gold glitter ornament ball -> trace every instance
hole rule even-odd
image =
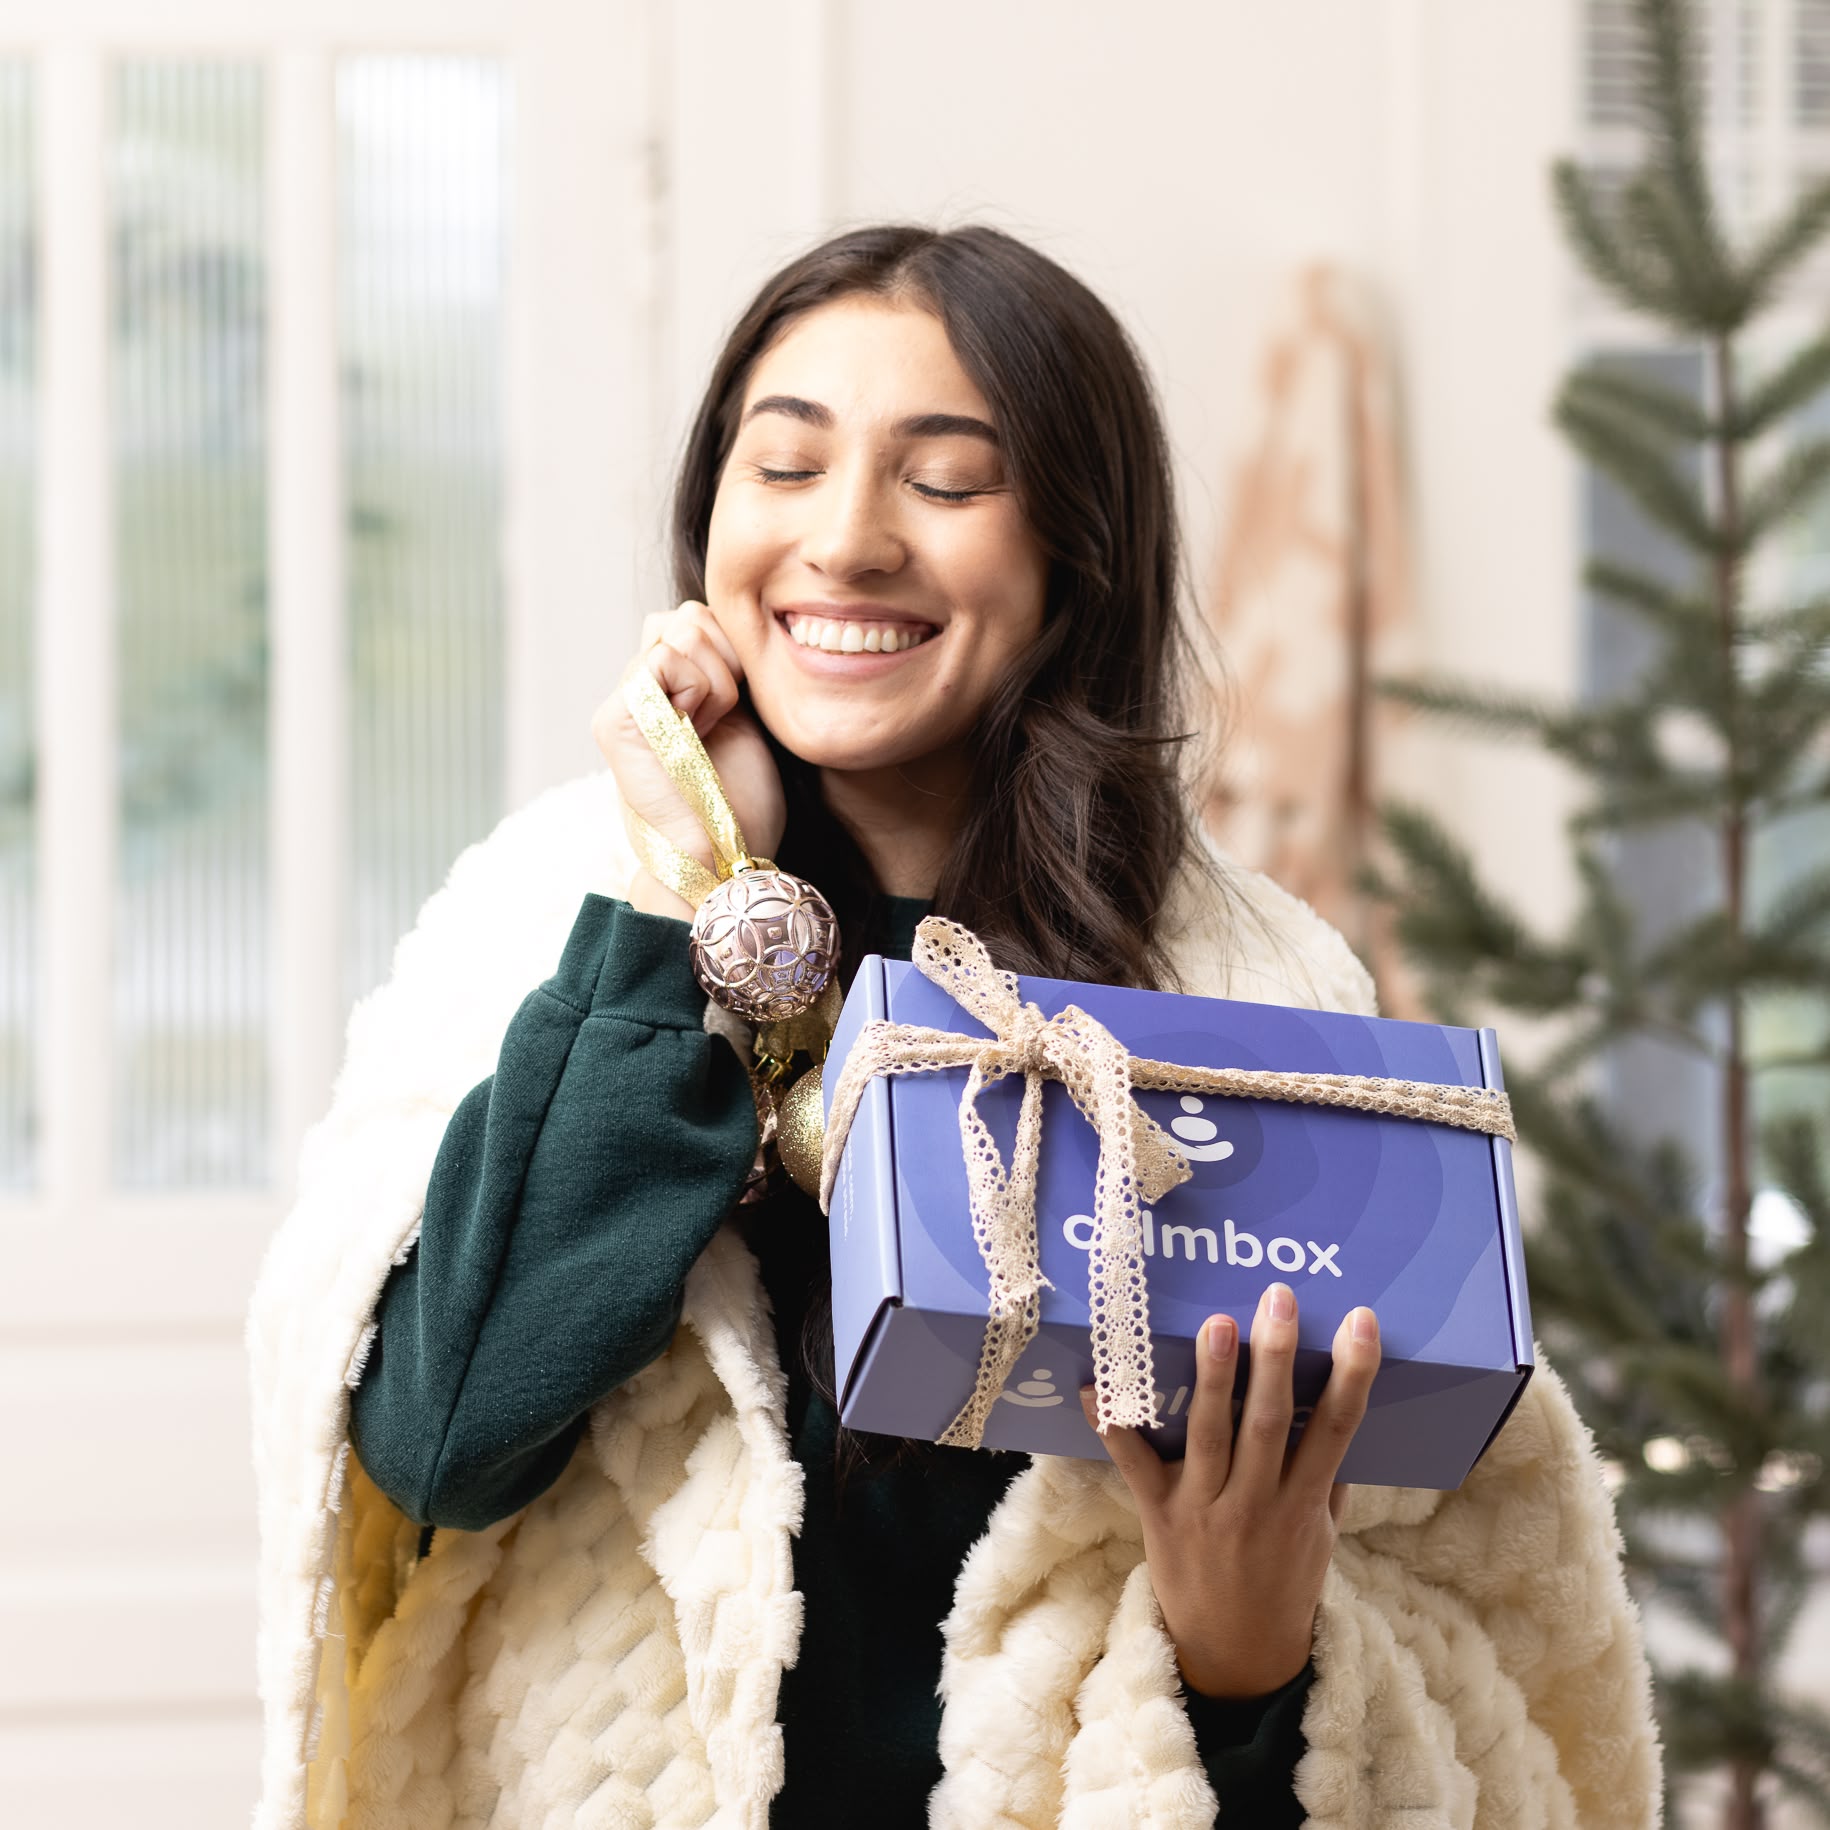
[[[824,1134],[823,1075],[818,1065],[803,1073],[789,1089],[778,1112],[777,1141],[781,1163],[796,1184],[817,1201],[820,1193]]]
[[[822,894],[805,880],[773,868],[742,869],[720,884],[701,901],[692,926],[690,957],[698,981],[712,999],[751,1022],[778,1022],[801,1014],[817,1001],[836,969],[840,933],[834,913]]]

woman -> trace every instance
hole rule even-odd
[[[392,983],[356,1013],[334,1109],[306,1145],[300,1202],[270,1254],[253,1316],[266,1555],[263,1679],[270,1729],[262,1823],[669,1824],[1080,1824],[1335,1823],[1651,1824],[1658,1790],[1644,1661],[1589,1443],[1547,1369],[1458,1495],[1335,1487],[1379,1357],[1370,1311],[1344,1321],[1318,1414],[1287,1458],[1296,1306],[1278,1285],[1252,1320],[1253,1375],[1233,1442],[1234,1328],[1219,1317],[1205,1331],[1186,1461],[1166,1467],[1139,1438],[1111,1433],[1112,1468],[854,1437],[836,1424],[823,1221],[759,1156],[745,1033],[698,992],[686,964],[686,904],[634,862],[615,831],[625,809],[709,864],[705,835],[613,693],[593,726],[610,770],[545,796],[464,857],[400,950]],[[1052,976],[1369,1010],[1371,990],[1337,935],[1271,885],[1213,861],[1192,829],[1177,763],[1176,546],[1164,441],[1142,369],[1111,314],[1051,261],[996,231],[881,227],[837,237],[777,274],[732,332],[690,439],[675,505],[676,613],[649,621],[639,660],[703,737],[754,849],[815,881],[839,910],[846,977],[863,952],[904,951],[930,907],[976,929],[1002,965]]]

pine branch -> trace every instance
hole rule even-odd
[[[1408,678],[1381,678],[1374,683],[1374,691],[1392,702],[1472,727],[1493,739],[1540,736],[1559,714],[1558,710],[1527,695],[1446,679],[1419,676]]]
[[[1830,1789],[1825,1780],[1830,1777],[1830,1719],[1818,1705],[1799,1698],[1772,1699],[1768,1702],[1772,1720],[1786,1754],[1784,1766],[1776,1763],[1775,1771],[1806,1775],[1800,1756],[1816,1761],[1821,1772],[1807,1775],[1808,1789],[1790,1786],[1821,1809],[1830,1812]]]
[[[1758,542],[1770,529],[1804,511],[1830,480],[1830,440],[1820,439],[1802,443],[1792,448],[1766,476],[1749,491],[1742,513],[1742,550]]]
[[[1769,430],[1780,420],[1809,404],[1830,382],[1830,331],[1799,348],[1767,378],[1747,391],[1729,427],[1725,428],[1727,435],[1748,442]]]
[[[1830,177],[1807,186],[1793,201],[1789,208],[1763,233],[1748,252],[1741,269],[1740,286],[1748,316],[1768,306],[1799,264],[1809,257],[1830,227]]]
[[[1814,1236],[1811,1244],[1825,1247],[1826,1270],[1830,1270],[1830,1179],[1826,1178],[1820,1129],[1807,1118],[1795,1114],[1772,1122],[1763,1132],[1762,1143],[1769,1170],[1778,1186],[1804,1213]],[[1826,1277],[1826,1294],[1830,1296],[1830,1277]]]
[[[1594,362],[1578,370],[1565,382],[1565,398],[1573,398],[1599,412],[1611,413],[1642,426],[1649,436],[1662,435],[1694,443],[1712,435],[1713,419],[1691,397],[1612,363]]]
[[[1746,617],[1740,633],[1749,645],[1799,642],[1810,644],[1820,643],[1830,637],[1830,594],[1784,609]]]
[[[1770,902],[1758,931],[1759,938],[1776,948],[1787,949],[1815,934],[1830,918],[1830,865],[1821,865],[1800,875]]]
[[[1660,316],[1668,314],[1673,302],[1668,287],[1647,266],[1641,250],[1621,235],[1617,224],[1607,219],[1597,185],[1573,160],[1559,160],[1552,169],[1553,198],[1569,244],[1596,284],[1632,309]]]
[[[1666,989],[1673,995],[1673,1013],[1681,1023],[1709,1001],[1770,990],[1816,989],[1830,994],[1830,952],[1825,952],[1817,931],[1830,919],[1830,873],[1816,871],[1791,889],[1762,922],[1736,932],[1723,908],[1714,906],[1674,928],[1639,961],[1635,970],[1645,985]]]
[[[1621,486],[1653,521],[1698,554],[1715,554],[1723,538],[1692,482],[1670,461],[1664,449],[1616,413],[1588,403],[1565,387],[1554,408],[1554,419],[1580,452]]]
[[[1668,174],[1650,169],[1637,174],[1623,187],[1619,211],[1622,228],[1655,251],[1668,277],[1668,302],[1662,314],[1672,326],[1708,337],[1736,328],[1743,314],[1740,293],[1710,219],[1696,215]]]
[[[1668,778],[1618,786],[1609,801],[1594,803],[1578,812],[1571,821],[1572,833],[1583,835],[1607,831],[1622,832],[1679,820],[1706,819],[1721,810],[1722,787],[1714,776],[1695,774],[1673,774]]]
[[[1727,1674],[1718,1674],[1691,1667],[1665,1673],[1661,1690],[1667,1754],[1683,1770],[1698,1771],[1739,1760],[1751,1760],[1763,1766],[1771,1752],[1773,1737],[1767,1718],[1767,1699],[1759,1689]]]
[[[1772,669],[1758,682],[1742,685],[1745,719],[1740,792],[1746,801],[1763,800],[1775,804],[1790,793],[1814,759],[1822,753],[1830,723],[1830,681],[1811,660],[1788,661]]]
[[[1770,1756],[1766,1764],[1785,1792],[1809,1805],[1825,1818],[1830,1820],[1830,1785],[1783,1754]]]
[[[1701,132],[1702,116],[1696,66],[1689,42],[1689,21],[1682,5],[1668,0],[1635,0],[1642,55],[1639,60],[1639,112],[1649,148],[1648,168],[1661,176],[1669,187],[1673,208],[1691,223],[1701,252],[1688,263],[1695,275],[1695,289],[1681,301],[1688,321],[1698,324],[1712,308],[1719,313],[1735,299],[1733,268],[1718,229],[1715,205],[1706,171]],[[1721,328],[1733,328],[1733,320],[1714,319]]]
[[[1569,1007],[1581,966],[1566,947],[1545,945],[1532,936],[1514,914],[1479,886],[1467,853],[1432,816],[1413,806],[1389,802],[1382,810],[1382,827],[1394,859],[1403,867],[1404,881],[1399,885],[1375,881],[1374,892],[1396,907],[1399,939],[1424,968],[1441,995],[1452,981],[1455,991],[1484,993],[1511,1009],[1553,1014]]]
[[[1615,561],[1596,558],[1586,562],[1582,578],[1587,589],[1632,612],[1663,633],[1686,641],[1698,636],[1706,638],[1713,633],[1713,612],[1705,600],[1692,592],[1681,590],[1649,573]]]

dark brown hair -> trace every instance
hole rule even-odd
[[[933,311],[994,415],[1016,497],[1050,562],[1042,633],[993,693],[973,740],[975,789],[938,882],[933,907],[977,931],[1001,966],[1035,975],[1134,986],[1172,983],[1158,922],[1178,866],[1203,863],[1178,770],[1182,686],[1193,679],[1178,603],[1179,549],[1167,444],[1152,389],[1134,346],[1112,313],[1074,276],[1023,241],[984,225],[949,230],[890,223],[844,232],[801,255],[768,280],[735,325],[720,355],[687,442],[674,498],[672,539],[676,597],[702,600],[712,507],[755,363],[792,322],[812,308],[856,294],[907,301]],[[782,858],[823,886],[844,923],[870,889],[855,847],[823,804],[816,771],[775,744],[789,806]]]

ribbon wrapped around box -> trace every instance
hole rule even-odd
[[[1102,1456],[1076,1395],[1091,1380],[1100,1426],[1139,1426],[1166,1454],[1180,1451],[1199,1325],[1210,1313],[1232,1312],[1245,1339],[1263,1287],[1281,1278],[1299,1295],[1298,1426],[1325,1382],[1334,1328],[1360,1302],[1379,1311],[1385,1358],[1341,1479],[1394,1485],[1458,1486],[1517,1399],[1532,1369],[1531,1334],[1511,1170],[1512,1124],[1492,1032],[1014,976],[997,969],[970,930],[932,916],[920,923],[912,962],[865,958],[838,1021],[824,1077],[821,1200],[831,1227],[836,1372],[843,1420],[851,1427],[963,1445]]]

